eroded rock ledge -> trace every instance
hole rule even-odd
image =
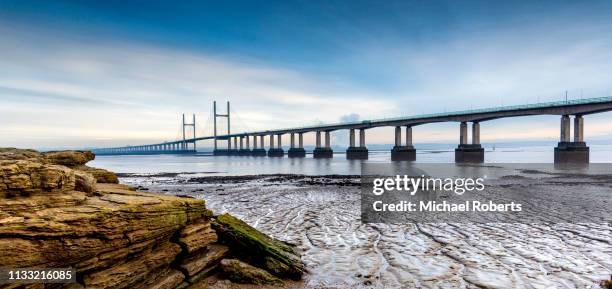
[[[32,150],[0,149],[0,267],[13,268],[47,268],[74,267],[77,272],[77,284],[54,284],[53,288],[145,288],[166,289],[198,286],[199,281],[219,271],[223,277],[234,281],[257,284],[282,285],[285,278],[300,279],[304,269],[299,255],[293,246],[271,238],[229,215],[222,215],[215,219],[203,200],[176,197],[162,194],[136,191],[131,187],[119,184],[115,174],[105,170],[87,167],[86,163],[96,157],[90,152],[80,151],[40,153]],[[0,285],[0,288],[48,288],[41,284],[19,285]]]

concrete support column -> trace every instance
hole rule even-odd
[[[290,133],[290,148],[295,148],[295,133]]]
[[[461,122],[460,127],[460,142],[458,146],[455,150],[455,162],[460,163],[484,163],[484,150],[480,144],[480,128],[478,122],[473,122],[472,127],[472,144],[468,144],[468,127],[466,122]]]
[[[412,147],[412,127],[410,126],[406,126],[405,130],[406,138],[406,146],[408,147]]]
[[[584,124],[583,117],[580,115],[576,115],[574,119],[574,142],[584,142]]]
[[[298,158],[305,157],[305,151],[303,148],[303,138],[302,133],[299,133],[298,138],[298,147],[296,147],[295,142],[295,133],[291,133],[290,136],[290,148],[288,151],[288,157],[293,158]]]
[[[476,145],[480,145],[480,126],[479,122],[473,122],[472,125],[472,144]]]
[[[468,142],[467,127],[467,123],[465,122],[461,122],[460,125],[460,144],[467,144]]]
[[[570,129],[571,131],[570,125],[571,125],[570,121],[570,117],[568,115],[564,115],[561,117],[560,134],[560,142],[570,142]]]
[[[582,115],[576,115],[574,119],[574,133],[573,142],[570,140],[571,136],[571,121],[569,115],[563,115],[561,118],[561,124],[560,141],[554,151],[554,162],[557,164],[589,164],[590,150],[584,141],[584,124]]]
[[[258,136],[254,134],[253,139],[253,144],[254,148],[252,152],[251,153],[252,156],[266,156],[267,154],[264,145],[264,136],[259,136],[259,147],[258,146]]]
[[[395,129],[395,145],[396,147],[400,147],[401,145],[401,128],[400,126],[396,126]]]
[[[355,129],[350,129],[349,134],[349,147],[355,147]]]
[[[250,138],[247,134],[247,136],[245,136],[245,141],[246,149],[249,150],[250,150]]]
[[[238,148],[238,137],[236,137],[232,138],[234,139],[234,150],[237,150]]]
[[[359,147],[365,148],[366,147],[365,138],[365,129],[361,128],[359,132],[360,139],[360,143]]]
[[[303,133],[299,133],[298,138],[299,149],[300,148],[304,149],[303,148]]]
[[[277,147],[274,146],[274,136],[272,133],[270,136],[270,148],[268,151],[268,156],[271,157],[283,157],[284,155],[284,151],[282,148],[282,135],[277,135],[278,138],[277,143]]]
[[[237,154],[241,156],[246,156],[251,155],[251,152],[249,148],[249,137],[248,135],[246,136],[240,136],[240,146],[238,151]]]
[[[324,147],[322,147],[321,142],[321,131],[317,131],[316,134],[316,146],[314,151],[313,152],[313,157],[316,158],[329,158],[333,157],[333,152],[330,147],[330,140],[329,131],[325,131],[325,142]]]
[[[346,152],[346,158],[349,159],[364,160],[368,159],[368,150],[365,145],[365,129],[359,129],[359,145],[357,148],[355,145],[355,130],[350,128],[350,145]]]

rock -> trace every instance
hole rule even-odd
[[[26,160],[8,161],[0,161],[0,197],[4,197],[16,195],[26,195],[43,192],[60,191],[66,191],[73,190],[75,186],[75,176],[74,171],[63,166],[42,164],[37,162]]]
[[[95,159],[95,155],[89,151],[58,151],[54,152],[46,152],[42,154],[48,162],[52,164],[68,166],[69,167],[74,167],[78,166],[83,165],[92,160]]]
[[[0,237],[0,259],[4,266],[34,267],[32,266],[51,267],[67,265],[92,269],[88,262],[92,262],[103,268],[106,259],[111,263],[126,256],[113,257],[107,254],[125,251],[125,256],[144,249],[136,245],[151,241],[160,242],[167,239],[191,222],[198,222],[210,218],[211,214],[203,200],[179,198],[162,194],[144,193],[126,190],[121,185],[99,184],[98,190],[104,192],[101,196],[87,197],[84,192],[71,191],[63,193],[64,198],[54,197],[71,206],[57,206],[41,196],[37,198],[19,198],[15,200],[0,199],[1,216],[0,221],[0,236],[11,236],[10,238]]]
[[[186,257],[179,266],[185,272],[187,276],[191,277],[194,276],[201,271],[206,268],[212,267],[217,265],[220,260],[227,256],[229,252],[229,247],[222,245],[214,244],[200,251],[196,254]]]
[[[96,182],[97,182],[93,175],[89,173],[81,171],[75,171],[75,190],[83,192],[90,194],[96,191]]]
[[[107,183],[118,184],[119,182],[118,178],[116,174],[110,171],[103,169],[98,168],[94,168],[83,165],[75,167],[75,169],[89,173],[93,175],[96,179],[98,183]]]
[[[158,274],[150,274],[162,272],[166,270],[155,270],[157,269],[169,266],[176,256],[180,251],[180,246],[172,243],[165,243],[163,247],[151,249],[142,253],[141,257],[134,258],[122,264],[111,267],[107,269],[89,274],[84,277],[84,283],[86,288],[135,288],[148,280],[156,279],[160,277]]]
[[[203,200],[139,191],[130,186],[119,184],[115,173],[83,165],[94,156],[86,152],[57,152],[41,154],[36,151],[0,148],[0,267],[17,268],[75,268],[77,272],[77,283],[60,285],[31,284],[15,288],[63,288],[67,289],[92,288],[176,289],[204,283],[199,281],[215,272],[221,260],[231,255],[248,254],[255,248],[258,263],[273,269],[278,276],[289,276],[301,262],[291,247],[268,237],[229,215],[220,217],[217,225],[211,226],[212,212],[207,209]],[[235,279],[264,284],[280,284],[280,280],[266,271],[244,263],[229,262],[227,272],[232,272]],[[215,226],[223,229],[231,247],[219,243]]]
[[[166,269],[169,271],[160,278],[156,279],[148,280],[148,282],[144,282],[140,288],[155,289],[171,289],[175,288],[183,282],[185,276],[179,271],[172,269]]]
[[[604,289],[612,289],[612,273],[609,280],[604,280],[600,282],[600,287]]]
[[[230,280],[237,283],[263,285],[275,285],[280,286],[284,285],[284,282],[266,271],[248,264],[236,259],[223,259],[220,263],[220,268],[224,275]]]
[[[253,258],[256,263],[277,276],[284,278],[289,278],[299,280],[304,272],[304,266],[296,249],[288,244],[272,238],[258,231],[244,222],[228,214],[224,214],[217,217],[213,223],[213,227],[221,240],[245,252],[249,252],[249,256]]]
[[[215,242],[218,240],[216,232],[211,228],[210,222],[206,222],[204,223],[198,223],[189,225],[182,230],[179,237],[178,241],[185,249],[188,253],[192,253],[205,247]]]
[[[0,148],[0,160],[28,160],[43,163],[43,158],[42,154],[37,151],[28,149],[5,148]]]
[[[209,285],[204,283],[204,282],[199,282],[197,283],[187,287],[186,289],[211,289],[211,287],[207,286]],[[215,286],[215,288],[219,288],[218,286]],[[220,287],[223,288],[228,288],[224,286],[225,287]]]

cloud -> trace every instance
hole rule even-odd
[[[338,84],[333,80],[264,64],[255,60],[233,59],[224,56],[125,42],[82,43],[60,38],[51,47],[43,47],[6,31],[1,31],[7,40],[0,47],[0,53],[11,56],[0,59],[0,89],[2,96],[1,131],[8,137],[2,139],[0,146],[61,146],[64,138],[82,138],[70,143],[84,146],[107,145],[122,145],[128,142],[141,143],[176,138],[181,113],[195,112],[201,122],[205,121],[212,110],[212,100],[218,100],[220,104],[227,100],[232,101],[232,112],[235,118],[233,131],[252,130],[300,126],[318,121],[335,122],[338,116],[354,111],[372,110],[393,113],[394,101],[382,98],[374,99],[361,88]],[[212,132],[212,123],[200,123],[200,135]],[[36,141],[31,140],[36,134]]]
[[[180,136],[180,114],[193,112],[198,115],[198,135],[212,133],[212,101],[216,99],[223,108],[226,99],[232,102],[233,132],[379,118],[561,99],[564,91],[569,89],[571,98],[601,96],[611,92],[612,41],[609,28],[586,22],[575,24],[531,21],[468,33],[458,30],[439,38],[430,37],[420,42],[391,35],[353,44],[347,35],[339,46],[352,48],[345,53],[324,57],[333,60],[312,70],[305,64],[288,65],[203,49],[197,50],[119,39],[83,39],[68,33],[41,30],[33,31],[0,24],[0,124],[0,146],[40,147],[45,146],[106,146],[145,143],[174,139]],[[494,141],[532,139],[556,139],[558,132],[558,117],[498,119],[483,124],[482,139]],[[454,142],[458,139],[456,123],[423,125],[415,128],[414,142]],[[609,126],[610,114],[586,117],[586,138],[612,136]],[[393,128],[368,129],[367,143],[393,143]],[[334,143],[348,142],[348,132],[334,132]],[[312,142],[313,136],[306,136],[307,141]]]

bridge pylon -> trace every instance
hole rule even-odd
[[[183,112],[182,117],[182,138],[181,149],[184,150],[188,150],[189,148],[188,142],[186,136],[186,127],[187,127],[191,126],[193,130],[193,135],[192,139],[196,139],[196,118],[194,113],[192,116],[192,122],[190,123],[186,123],[185,115]],[[193,145],[193,150],[196,151],[196,140],[192,141]]]
[[[232,146],[231,143],[232,139],[228,137],[227,140],[227,150],[218,148],[218,143],[217,120],[218,117],[227,118],[227,135],[231,134],[230,133],[230,103],[231,102],[227,101],[227,110],[226,114],[217,113],[216,101],[213,101],[214,128],[214,140],[213,138],[214,146],[213,155],[228,155],[232,154],[236,149],[232,150]]]

